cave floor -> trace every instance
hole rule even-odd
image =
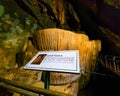
[[[79,91],[79,92],[78,96],[120,96],[120,77],[117,75],[113,73],[108,70],[105,69],[101,67],[99,71],[98,72],[102,74],[97,74],[93,76],[93,77],[90,81],[88,85],[85,89]]]
[[[120,96],[120,76],[117,75],[113,73],[108,70],[104,69],[103,67],[99,67],[99,70],[95,72],[100,74],[94,74],[91,79],[88,85],[89,86],[85,86],[87,87],[79,91],[78,96]],[[6,91],[4,88],[0,88],[0,96],[7,96],[5,95]],[[13,95],[8,95],[11,96]]]

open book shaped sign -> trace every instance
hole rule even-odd
[[[31,69],[36,70],[51,71],[63,72],[76,73],[80,73],[79,55],[79,51],[77,50],[66,50],[62,51],[40,51],[27,63],[24,67],[24,69]]]

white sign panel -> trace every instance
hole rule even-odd
[[[79,51],[77,50],[67,50],[63,51],[40,51],[27,63],[24,67],[24,69],[32,69],[37,70],[52,71],[64,72],[75,73],[80,73],[79,55]]]

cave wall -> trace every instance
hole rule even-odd
[[[0,43],[0,66],[3,67],[11,67],[13,68],[17,66],[21,66],[18,63],[23,62],[24,62],[22,57],[26,56],[25,55],[25,51],[31,49],[26,49],[29,47],[27,46],[32,46],[31,51],[32,53],[32,48],[33,48],[32,44],[30,45],[28,38],[33,35],[32,34],[38,30],[46,28],[54,28],[54,27],[66,29],[71,30],[77,31],[76,32],[80,30],[79,27],[80,27],[79,23],[80,21],[73,9],[70,3],[64,2],[65,3],[64,5],[62,0],[55,0],[52,2],[48,0],[44,1],[40,0],[39,1],[35,0],[29,0],[29,2],[24,0],[12,0],[14,1],[8,0],[1,0],[0,3]],[[31,55],[30,51],[27,53]],[[75,26],[72,25],[76,24],[75,25]],[[26,61],[27,62],[28,58]]]
[[[19,62],[24,62],[21,60],[16,59],[16,57],[19,58],[20,56],[24,56],[23,51],[27,48],[23,46],[28,46],[26,42],[28,39],[28,37],[32,36],[32,34],[38,30],[48,28],[53,28],[55,27],[73,31],[77,33],[82,33],[82,32],[88,35],[90,39],[100,39],[102,42],[102,50],[103,54],[107,54],[115,56],[119,56],[120,55],[119,48],[120,50],[120,46],[119,42],[120,40],[119,33],[119,18],[118,18],[120,14],[119,6],[120,2],[116,3],[114,2],[118,0],[108,2],[107,0],[102,1],[90,0],[77,0],[75,1],[71,0],[67,0],[63,2],[63,0],[53,0],[53,3],[49,0],[44,1],[40,0],[27,0],[29,1],[23,0],[12,0],[14,1],[6,0],[1,0],[0,3],[0,43],[0,55],[1,53],[0,60],[0,65],[3,66],[9,65],[7,66],[10,67],[10,65],[15,66],[16,61]],[[108,9],[107,10],[109,9],[108,14],[102,14],[104,13],[101,8],[102,4],[106,5]],[[113,18],[109,17],[113,14]],[[116,25],[117,29],[113,27]],[[7,58],[9,60],[3,59],[7,57]]]
[[[36,31],[39,26],[38,24],[37,26],[37,21],[31,16],[19,7],[15,2],[8,0],[1,0],[0,3],[0,34],[0,67],[5,68],[13,68],[18,67],[17,63],[15,62],[17,61],[21,62],[21,60],[17,53],[20,53],[24,51],[25,49],[26,43],[28,39],[28,37]]]
[[[119,40],[120,38],[120,26],[119,28],[120,22],[120,1],[118,0],[75,0],[77,1],[70,0],[75,10],[75,11],[80,19],[81,20],[80,25],[81,23],[81,29],[85,31],[91,39],[97,39],[99,38],[102,42],[102,53],[105,54],[116,56],[116,55],[119,56],[120,54],[119,50],[120,48]]]

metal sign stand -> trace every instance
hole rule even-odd
[[[45,76],[44,83],[44,88],[49,90],[50,82],[50,71],[45,71],[45,75],[43,76]],[[46,95],[40,95],[39,93],[39,96],[48,96]]]
[[[44,87],[45,89],[49,89],[50,81],[50,72],[49,71],[45,71],[45,82]]]

